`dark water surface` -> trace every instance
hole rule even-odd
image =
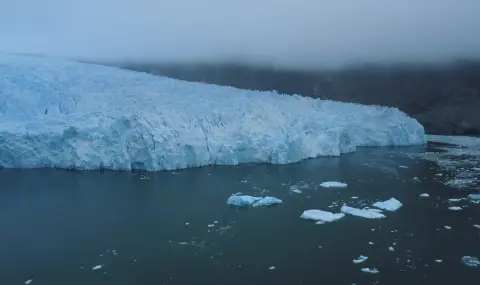
[[[457,204],[467,207],[458,212],[448,211],[448,198],[466,197],[468,193],[445,187],[438,179],[436,166],[427,161],[411,160],[400,152],[420,152],[423,148],[371,149],[366,148],[339,158],[322,158],[289,165],[245,165],[234,167],[208,167],[172,172],[147,173],[135,172],[69,172],[61,170],[0,170],[0,285],[21,284],[32,278],[32,285],[81,284],[146,284],[331,284],[480,284],[480,269],[465,267],[460,260],[463,255],[480,256],[480,231],[472,226],[480,223],[480,206],[465,201]],[[319,225],[298,218],[305,209],[317,209],[338,212],[343,203],[358,207],[394,197],[405,205],[396,212],[386,214],[386,220],[370,220],[349,215],[336,222]],[[254,195],[269,195],[283,199],[284,203],[274,207],[241,209],[230,207],[226,204],[227,197],[236,192]],[[328,189],[316,187],[319,183],[334,180],[348,183],[348,188]],[[352,259],[364,254],[370,258],[362,264],[353,264]],[[374,275],[362,272],[363,267],[377,268],[380,272]],[[299,194],[291,192],[288,188],[295,185],[304,192]],[[430,198],[417,198],[423,192],[430,193]],[[95,265],[102,265],[103,269],[91,270]],[[395,247],[394,253],[388,250],[389,246]]]

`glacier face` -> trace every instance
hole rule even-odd
[[[169,170],[215,164],[220,165],[232,165],[251,162],[285,164],[319,156],[335,156],[355,150],[357,146],[392,146],[425,144],[426,140],[423,127],[416,121],[397,109],[320,100],[296,96],[281,95],[274,92],[261,92],[182,81],[108,67],[63,60],[11,55],[0,55],[0,168],[29,168],[50,167],[84,169],[122,169]]]

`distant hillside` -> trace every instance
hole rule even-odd
[[[365,104],[375,104],[396,107],[414,117],[425,126],[428,133],[435,134],[480,134],[480,62],[458,62],[456,63],[433,66],[415,66],[411,65],[395,66],[365,66],[333,71],[305,71],[283,70],[244,66],[236,64],[197,64],[193,65],[181,64],[125,64],[121,67],[129,69],[191,81],[233,86],[244,89],[265,90],[276,90],[281,93],[302,95],[316,98],[327,99]]]

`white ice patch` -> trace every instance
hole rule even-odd
[[[422,145],[426,143],[424,128],[414,119],[395,108],[345,103],[265,92],[242,90],[231,87],[188,82],[110,67],[49,58],[0,54],[0,89],[3,93],[0,99],[0,168],[28,168],[51,167],[88,170],[95,169],[112,169],[121,170],[142,169],[154,171],[178,169],[208,165],[236,165],[242,163],[265,163],[284,164],[321,156],[335,156],[354,151],[360,146],[385,146]]]
[[[424,193],[419,196],[419,197],[423,198],[427,198],[431,196],[427,193]]]
[[[362,263],[368,259],[368,257],[366,256],[360,255],[358,258],[353,260],[353,263],[357,264]]]
[[[401,168],[408,169],[409,167],[401,165],[397,167]]]
[[[463,198],[450,198],[452,199],[448,199],[448,201],[454,203],[455,202],[459,202],[465,199]]]
[[[402,205],[402,203],[396,199],[395,198],[391,198],[391,199],[381,202],[377,202],[373,204],[373,206],[384,210],[391,211],[395,211],[399,209]]]
[[[451,211],[459,211],[463,209],[462,207],[454,206],[450,207],[447,208]]]
[[[92,270],[98,270],[102,268],[102,265],[99,265],[92,267]]]
[[[310,209],[312,210],[307,210],[303,212],[300,218],[308,220],[318,221],[325,222],[332,222],[340,219],[346,216],[342,213],[333,213],[325,211],[314,209]]]
[[[258,197],[246,195],[242,195],[238,196],[237,195],[233,195],[228,198],[227,203],[228,204],[234,206],[245,207],[254,206],[252,207],[263,206],[271,206],[271,205],[283,203],[280,199],[273,197],[265,196],[267,197]]]
[[[475,225],[477,224],[473,225],[474,227],[480,229],[480,225]]]
[[[30,280],[25,281],[25,284],[27,285],[33,282],[33,279],[28,279]]]
[[[375,274],[379,273],[378,269],[374,268],[370,269],[371,268],[362,268],[361,271],[366,273]]]
[[[442,263],[443,261],[444,260],[436,259],[435,262],[438,263]]]
[[[361,209],[350,207],[345,205],[341,207],[341,212],[345,214],[349,214],[355,216],[361,217],[369,219],[376,219],[385,218],[386,216],[380,213],[375,212],[367,209]]]
[[[480,260],[478,258],[469,256],[463,256],[461,260],[462,260],[462,263],[469,267],[476,268],[480,268]]]
[[[453,228],[449,226],[444,226],[445,229],[450,230]]]
[[[347,187],[347,184],[345,183],[340,182],[336,181],[328,181],[320,184],[319,186],[326,188],[343,188]]]
[[[469,199],[474,200],[480,200],[480,194],[470,194],[468,197]]]
[[[396,250],[392,247],[390,247],[387,249],[391,252],[394,252]]]

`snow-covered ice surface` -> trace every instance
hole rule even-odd
[[[282,203],[282,200],[278,199],[278,198],[266,196],[267,197],[258,197],[246,195],[231,195],[227,200],[227,204],[234,206],[245,207],[254,206],[252,207],[261,206],[269,206]]]
[[[316,209],[310,209],[312,210],[307,210],[303,212],[300,218],[308,220],[318,221],[325,222],[332,222],[340,219],[346,216],[342,213],[333,213]]]
[[[284,164],[320,156],[334,156],[355,151],[357,146],[386,146],[419,145],[426,143],[424,128],[416,121],[397,109],[320,100],[296,96],[281,95],[274,92],[260,92],[196,83],[192,83],[104,66],[54,59],[0,54],[0,167],[13,168],[27,168],[50,167],[84,169],[122,169],[169,170],[208,165],[233,165],[250,162]]]
[[[328,181],[320,184],[321,187],[328,188],[343,188],[347,187],[347,184],[345,183],[340,182],[336,181]]]
[[[370,209],[361,209],[350,207],[345,205],[341,207],[341,212],[345,214],[349,214],[355,216],[361,217],[369,219],[376,219],[385,218],[386,216]]]
[[[373,206],[383,210],[391,211],[395,211],[399,209],[402,205],[402,203],[396,199],[395,198],[391,198],[388,200],[374,203]]]

